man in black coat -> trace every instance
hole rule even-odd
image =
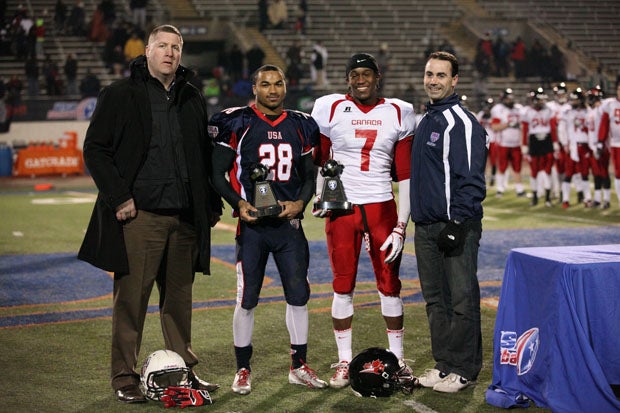
[[[179,354],[190,369],[192,388],[211,391],[219,387],[200,380],[191,369],[199,362],[191,347],[192,285],[195,271],[210,272],[210,229],[218,221],[222,211],[222,201],[211,186],[211,142],[207,135],[208,116],[204,99],[200,92],[187,81],[188,70],[180,65],[183,41],[180,33],[174,26],[164,25],[155,28],[149,37],[144,56],[137,57],[131,64],[131,75],[112,84],[101,91],[84,143],[85,162],[99,190],[97,201],[78,257],[104,270],[114,272],[111,383],[119,401],[132,403],[146,401],[138,386],[140,375],[135,372],[150,293],[155,282],[160,292],[159,309],[165,348]]]

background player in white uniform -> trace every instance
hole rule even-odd
[[[568,155],[568,150],[562,147],[562,145],[558,142],[558,147],[556,152],[555,152],[551,175],[552,189],[553,194],[556,198],[560,198],[561,186],[564,176],[564,169]],[[553,87],[554,96],[554,100],[549,100],[546,104],[552,111],[556,119],[559,119],[563,113],[571,109],[571,105],[568,102],[568,91],[564,82],[560,82],[559,84]]]
[[[598,134],[599,142],[608,142],[614,166],[615,174],[614,187],[620,204],[620,80],[616,82],[616,97],[604,100],[601,106],[601,121]]]
[[[554,144],[557,140],[557,121],[551,109],[546,106],[547,96],[541,87],[531,93],[532,105],[522,112],[522,133],[523,137],[522,150],[530,164],[532,199],[532,207],[538,204],[538,194],[544,190],[545,198],[545,206],[551,207],[551,173],[556,146]]]
[[[598,128],[600,124],[602,115],[601,105],[604,94],[603,90],[598,85],[588,90],[587,95],[589,108],[587,118],[588,128],[589,144],[593,155],[591,158],[591,166],[594,179],[594,186],[593,207],[597,208],[606,209],[610,208],[610,185],[609,168],[610,154],[607,142],[598,142]]]
[[[501,101],[491,109],[491,128],[496,132],[497,146],[497,172],[495,181],[497,190],[497,196],[502,196],[507,186],[507,171],[509,162],[514,174],[515,189],[518,196],[525,196],[524,186],[523,188],[521,173],[522,163],[522,155],[520,146],[521,140],[521,129],[520,119],[522,106],[515,103],[512,89],[506,88],[501,96]]]
[[[590,159],[591,153],[588,136],[586,97],[581,89],[578,88],[570,93],[569,98],[571,106],[570,110],[564,112],[558,119],[558,139],[569,155],[565,158],[564,174],[565,174],[562,184],[562,208],[568,208],[570,204],[570,185],[572,180],[578,192],[578,203],[583,201],[585,206],[589,208],[592,204],[589,180]]]
[[[381,303],[381,311],[386,323],[389,348],[399,360],[403,361],[403,308],[400,292],[399,270],[406,226],[409,218],[409,160],[415,121],[413,106],[399,99],[379,98],[378,93],[380,71],[374,57],[366,53],[354,54],[347,64],[346,75],[349,94],[333,94],[318,98],[311,113],[319,126],[321,134],[321,154],[315,162],[321,164],[331,157],[344,166],[341,177],[348,201],[354,204],[353,213],[345,214],[320,210],[312,212],[317,216],[326,217],[326,238],[333,274],[333,288],[332,319],[338,351],[339,362],[333,365],[337,371],[330,380],[330,387],[344,387],[349,384],[348,365],[352,358],[352,333],[353,299],[360,251],[363,240],[371,258]],[[392,189],[392,178],[399,182],[399,206],[397,210]],[[320,182],[317,186],[320,192],[322,186]]]

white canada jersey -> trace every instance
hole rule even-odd
[[[546,102],[546,106],[551,109],[555,117],[558,119],[562,116],[562,114],[571,109],[572,109],[572,106],[568,103],[561,103],[553,100],[551,101]]]
[[[587,121],[588,111],[586,108],[577,108],[575,109],[571,108],[571,109],[563,113],[560,118],[558,124],[558,135],[561,145],[582,144],[588,143],[588,125]]]
[[[599,129],[599,140],[604,141],[608,136],[610,147],[620,147],[620,100],[614,97],[614,98],[605,99],[601,106],[601,123]]]
[[[348,201],[357,204],[383,202],[393,199],[391,171],[394,157],[394,149],[397,142],[413,135],[416,123],[412,104],[393,98],[382,98],[376,106],[359,106],[346,94],[330,94],[317,99],[312,110],[312,116],[319,126],[320,133],[331,141],[332,158],[344,166],[341,178]]]
[[[522,114],[522,123],[527,124],[527,135],[546,134],[551,134],[552,122],[554,119],[554,114],[552,110],[547,107],[543,107],[542,109],[538,110],[532,107],[528,107]]]
[[[502,103],[498,103],[491,108],[491,120],[492,124],[507,124],[508,127],[496,133],[497,143],[503,147],[520,147],[521,143],[521,120],[522,105],[516,104],[511,108],[510,108]]]

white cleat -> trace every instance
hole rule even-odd
[[[244,395],[248,395],[251,391],[251,374],[249,370],[245,368],[241,368],[236,372],[235,378],[231,387],[233,392],[237,394]]]
[[[315,371],[310,368],[304,363],[302,366],[296,369],[290,368],[289,377],[289,383],[294,384],[303,385],[310,388],[327,388],[328,384],[324,380],[319,379]]]

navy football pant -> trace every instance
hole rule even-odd
[[[240,233],[237,239],[237,267],[241,272],[237,274],[238,280],[238,301],[243,309],[251,309],[257,306],[265,274],[265,269],[269,254],[272,254],[280,275],[285,297],[287,303],[294,306],[303,306],[308,302],[310,294],[310,288],[307,276],[309,261],[309,252],[308,243],[302,228],[300,220],[283,220],[275,219],[264,219],[260,222],[255,224],[240,223]]]

